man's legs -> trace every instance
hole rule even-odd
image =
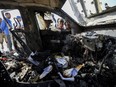
[[[3,50],[4,49],[3,44],[3,33],[0,33],[0,37],[1,49]]]
[[[12,51],[12,44],[10,35],[6,35],[7,43],[7,45],[10,51]]]

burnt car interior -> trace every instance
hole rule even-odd
[[[64,11],[61,9],[65,2],[68,1],[73,4],[72,0],[0,0],[0,5],[1,13],[8,26],[13,39],[14,48],[18,55],[16,55],[9,53],[4,53],[0,52],[0,86],[3,87],[116,87],[116,37],[97,33],[96,31],[101,30],[116,30],[116,24],[114,23],[93,25],[87,26],[83,26],[77,22]],[[15,29],[17,25],[16,19],[14,19],[16,23],[14,29],[9,25],[5,19],[4,12],[9,12],[16,9],[19,9],[24,25],[24,29]],[[56,29],[56,20],[54,19],[54,15],[57,15],[65,21],[68,21],[70,25],[70,30],[60,30]],[[99,12],[99,9],[97,9],[98,14],[93,14],[87,17],[89,19],[96,19],[102,17],[108,13],[115,12],[115,6],[107,11]],[[77,2],[81,2],[82,8],[86,8],[85,7],[82,1],[85,0],[73,0]],[[98,6],[96,3],[95,5],[96,9]],[[84,9],[83,12],[87,15]],[[51,19],[47,18],[49,15]],[[73,10],[75,11],[75,7]]]

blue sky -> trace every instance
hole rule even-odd
[[[116,0],[99,0],[102,2],[103,8],[104,10],[105,8],[104,4],[107,3],[108,3],[109,7],[110,5],[111,7],[116,5]]]
[[[108,2],[109,5],[112,6],[116,5],[116,0],[100,0],[104,3],[104,2]]]

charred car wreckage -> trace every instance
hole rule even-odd
[[[79,34],[73,34],[72,35],[70,31],[63,31],[59,32],[59,31],[55,32],[50,30],[41,31],[41,29],[39,32],[36,28],[34,32],[34,34],[30,29],[30,31],[25,29],[25,30],[18,29],[13,30],[10,26],[6,20],[6,22],[10,29],[10,31],[13,37],[13,40],[14,46],[17,52],[17,54],[5,53],[0,53],[0,86],[9,87],[115,87],[116,85],[116,37],[114,37],[107,35],[99,34],[93,31],[81,33]],[[27,0],[28,3],[21,3],[24,1],[20,0],[19,1],[17,5],[19,5],[19,10],[23,6],[32,6],[29,3],[29,1],[34,1],[30,2],[36,6],[34,2],[38,3],[40,3],[35,1],[36,0]],[[11,1],[14,2],[11,4],[7,1],[8,6],[12,5],[11,8],[15,7],[17,0],[13,0],[16,2]],[[37,47],[41,46],[41,44],[37,42],[35,42],[38,40],[43,42],[42,43],[43,47],[37,48]],[[24,10],[24,9],[25,8],[21,9],[26,12],[20,12],[23,14],[27,12],[27,10],[29,11],[30,7],[28,9]],[[33,35],[40,36],[36,39],[30,36]],[[34,39],[32,43],[36,43],[40,46],[35,45],[37,44],[31,44],[32,39]],[[30,13],[35,12],[31,8]],[[5,20],[4,13],[4,12],[2,12],[3,17]],[[3,3],[5,1],[1,1],[2,5],[5,6]],[[63,4],[66,0],[61,0]],[[51,3],[47,6],[52,6],[52,5]],[[42,0],[38,0],[36,1],[41,1],[42,4]],[[100,26],[94,26],[96,27],[100,27]],[[56,5],[58,4],[54,4],[53,6]],[[28,26],[25,23],[26,27]],[[48,0],[48,1],[52,1],[52,0]],[[55,2],[57,0],[53,0]],[[31,15],[29,16],[33,16],[31,13]],[[34,17],[32,17],[32,21]],[[90,28],[94,28],[93,26]],[[33,47],[37,49],[33,49],[33,48]],[[57,1],[61,2],[60,0]],[[101,27],[102,29],[104,26]],[[21,39],[24,38],[23,40]],[[89,30],[89,26],[88,29]]]
[[[40,52],[36,51],[31,53],[27,58],[28,59],[21,59],[19,60],[18,56],[16,57],[6,58],[2,57],[1,59],[0,66],[1,80],[4,84],[8,83],[8,86],[11,85],[14,87],[36,87],[40,86],[45,87],[55,87],[53,86],[62,87],[78,87],[76,86],[83,87],[100,87],[111,86],[111,87],[115,86],[116,76],[116,49],[116,38],[97,34],[95,32],[93,33],[88,33],[85,35],[67,35],[65,40],[61,41],[64,42],[64,46],[62,47],[62,51],[57,53],[53,53],[49,51]]]

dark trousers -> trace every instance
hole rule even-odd
[[[12,51],[12,43],[10,35],[6,35],[7,43],[7,45],[9,49],[9,51]]]

